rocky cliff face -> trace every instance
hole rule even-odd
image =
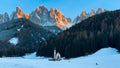
[[[86,11],[83,11],[80,16],[78,16],[73,20],[73,24],[76,24],[84,20],[89,17],[93,16],[97,14],[99,14],[103,12],[104,12],[108,11],[104,9],[104,11],[102,8],[98,8],[98,10],[96,11],[92,9],[93,10],[89,13],[86,13]]]
[[[102,8],[98,8],[97,12],[95,13],[99,14],[103,12],[103,9]],[[105,10],[104,8],[104,12],[107,12]]]
[[[46,7],[42,6],[37,7],[39,8],[35,8],[37,9],[30,14],[30,19],[31,21],[36,23],[37,24],[38,24],[42,26],[56,26],[62,29],[67,28],[68,24],[69,26],[70,20],[63,15],[58,9],[55,9],[51,8],[50,12]]]
[[[21,7],[16,7],[16,11],[14,13],[13,11],[10,17],[11,20],[20,18],[24,18],[29,19],[29,15],[24,13],[20,8]]]
[[[9,15],[7,13],[3,14],[0,14],[0,24],[7,22],[12,20],[17,19],[23,18],[28,19],[34,23],[38,25],[43,27],[45,29],[49,31],[54,33],[55,34],[56,34],[67,28],[68,28],[69,24],[71,21],[70,19],[65,17],[58,9],[53,9],[52,7],[49,11],[45,6],[40,6],[36,8],[34,12],[33,10],[30,14],[25,14],[20,7],[16,7],[16,11],[13,11],[11,15],[10,14],[10,18]]]
[[[69,24],[70,20],[64,17],[63,15],[59,10],[55,9],[55,11],[53,8],[53,12],[55,13],[50,12],[51,16],[50,17],[54,19],[55,19],[56,23],[57,26],[61,28],[66,28]]]
[[[90,15],[93,16],[96,14],[95,10],[93,8]],[[99,12],[99,11],[98,10],[98,12]]]
[[[50,10],[49,10],[44,6],[40,6],[38,7],[37,7],[35,11],[33,11],[29,14],[25,14],[24,11],[22,11],[20,7],[16,7],[16,11],[13,11],[11,15],[10,14],[10,18],[9,15],[7,13],[3,14],[0,14],[0,23],[2,23],[7,22],[7,21],[16,19],[21,18],[25,18],[31,20],[32,22],[41,26],[57,26],[59,28],[64,29],[68,28],[68,26],[71,21],[71,20],[67,18],[57,9],[50,8],[52,9]]]
[[[0,14],[0,24],[1,24],[10,20],[9,17],[8,13],[3,13],[5,14]]]

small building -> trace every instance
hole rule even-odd
[[[54,51],[54,55],[53,59],[56,61],[60,61],[61,60],[61,56],[59,52],[56,52],[56,48]]]

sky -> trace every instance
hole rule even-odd
[[[28,14],[32,11],[34,11],[38,6],[43,5],[47,7],[48,9],[52,8],[56,8],[60,10],[66,17],[69,17],[73,19],[77,16],[81,14],[80,13],[84,10],[87,12],[89,12],[93,9],[97,10],[99,7],[110,10],[113,10],[120,9],[120,0],[0,0],[0,14],[3,14],[4,12],[8,12],[10,15],[12,11],[15,11],[16,7],[19,6],[20,6],[23,11]]]

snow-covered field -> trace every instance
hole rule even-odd
[[[54,61],[48,61],[48,58],[37,57],[36,58],[35,53],[31,54],[32,55],[27,55],[23,57],[6,58],[0,58],[0,68],[120,68],[120,55],[117,51],[116,49],[112,48],[104,48],[91,55],[87,56],[73,59],[68,60]]]

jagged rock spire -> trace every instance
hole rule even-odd
[[[35,10],[36,11],[31,12],[29,15],[24,13],[24,11],[19,7],[20,6],[16,7],[16,11],[12,12],[12,14],[10,16],[10,20],[21,18],[24,18],[29,19],[33,22],[40,25],[41,26],[56,26],[62,29],[67,28],[69,24],[71,21],[70,19],[65,17],[58,9],[55,9],[51,8],[50,12],[45,6],[41,5],[42,6],[38,6]],[[5,22],[2,20],[3,18],[2,14],[0,17],[1,17],[1,21]],[[5,18],[6,17],[9,15],[5,14]]]
[[[56,26],[60,28],[67,28],[68,24],[70,23],[70,19],[66,18],[58,9],[55,9],[51,8],[50,11],[44,6],[40,6],[38,7],[37,7],[35,11],[33,11],[30,15],[30,20],[37,23],[38,24],[42,26]],[[36,20],[35,21],[35,19],[36,19]]]
[[[95,13],[99,14],[103,12],[102,8],[98,8],[97,12]]]
[[[91,14],[91,16],[94,16],[96,13],[94,9],[92,9]]]
[[[25,17],[25,13],[21,10],[19,6],[17,7],[16,8],[16,14],[18,18],[22,18]]]
[[[109,11],[104,9],[104,11],[103,10],[102,8],[98,8],[98,10],[96,11],[92,9],[93,10],[89,13],[86,13],[86,11],[82,11],[81,15],[76,17],[73,21],[73,25],[74,24],[81,22],[81,21],[86,19],[86,18],[96,15],[94,14],[99,14],[103,12],[104,12]]]

